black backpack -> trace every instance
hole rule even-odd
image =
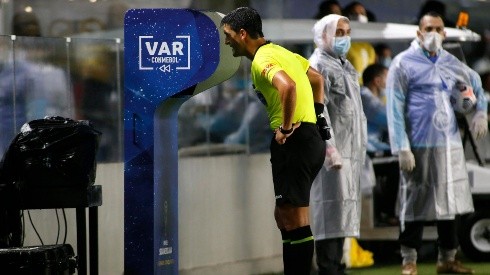
[[[0,182],[4,184],[14,184],[19,187],[64,186],[87,186],[95,183],[96,169],[96,154],[98,149],[100,133],[92,127],[89,121],[85,120],[76,121],[69,118],[57,117],[47,117],[43,119],[33,120],[23,125],[21,130],[12,141],[0,164]]]
[[[21,130],[10,144],[0,164],[0,215],[0,248],[16,247],[21,246],[23,241],[21,217],[21,210],[15,206],[24,191],[30,189],[36,190],[43,189],[49,190],[50,187],[77,187],[82,188],[87,187],[95,182],[96,170],[96,155],[98,148],[100,133],[87,121],[76,121],[68,118],[58,117],[48,117],[31,121],[23,125]]]

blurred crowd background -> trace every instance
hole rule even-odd
[[[0,114],[2,121],[0,148],[2,154],[24,122],[49,115],[57,115],[89,120],[103,133],[98,158],[102,162],[116,162],[122,160],[122,124],[124,69],[123,25],[125,11],[134,8],[188,8],[217,11],[225,14],[238,6],[250,6],[257,9],[264,19],[318,19],[332,11],[324,9],[331,2],[337,2],[341,8],[340,12],[354,21],[365,22],[387,22],[407,24],[417,24],[422,9],[430,4],[446,18],[446,27],[456,27],[460,12],[468,12],[469,20],[465,27],[481,35],[481,42],[459,42],[465,61],[480,74],[486,90],[490,90],[490,22],[487,17],[490,10],[490,1],[464,0],[443,1],[407,0],[396,1],[378,0],[353,1],[249,0],[219,1],[215,0],[57,0],[35,1],[31,0],[0,0]],[[265,110],[254,94],[249,77],[248,60],[243,60],[238,73],[223,83],[189,99],[179,110],[179,147],[181,156],[232,153],[267,153],[271,135]],[[368,58],[366,63],[358,68],[360,75],[367,65],[374,63],[389,65],[389,59],[408,46],[411,41],[375,41],[366,46],[376,55]],[[307,57],[313,49],[313,35],[310,43],[277,42]],[[365,11],[355,14],[349,9],[355,3],[362,5]]]

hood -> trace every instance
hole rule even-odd
[[[343,18],[350,23],[349,19],[347,17],[335,14],[331,14],[324,17],[316,22],[313,27],[314,38],[314,42],[317,47],[328,52],[329,53],[333,53],[333,48],[335,35],[337,27],[337,23],[339,19]]]

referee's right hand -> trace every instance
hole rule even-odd
[[[301,123],[302,122],[298,122],[298,123],[293,124],[291,130],[293,130],[289,133],[285,134],[280,130],[282,129],[278,128],[274,131],[275,135],[275,139],[277,143],[282,145],[283,144],[286,142],[286,138],[292,135],[295,129],[299,127]]]

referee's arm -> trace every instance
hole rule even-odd
[[[282,127],[287,130],[292,129],[293,119],[294,115],[296,106],[296,84],[289,76],[285,71],[281,70],[276,73],[273,78],[272,83],[279,93],[280,98],[282,106],[283,118]]]
[[[307,75],[309,80],[312,88],[314,100],[315,103],[319,103],[324,104],[324,81],[323,77],[318,71],[311,67],[308,68]]]

